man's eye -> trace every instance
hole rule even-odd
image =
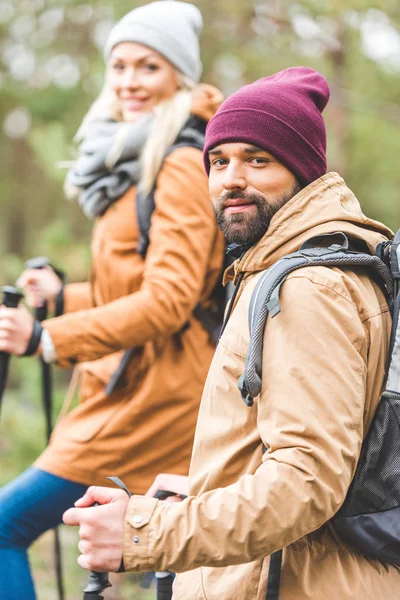
[[[118,71],[123,71],[125,67],[122,63],[116,63],[112,65],[113,70]]]
[[[217,159],[213,160],[211,164],[214,166],[222,166],[226,164],[228,164],[227,163],[226,159],[218,158],[220,159]]]
[[[270,161],[268,159],[261,157],[254,157],[250,159],[250,163],[251,162],[254,164],[266,164]]]

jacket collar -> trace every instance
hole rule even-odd
[[[378,243],[392,237],[394,233],[384,225],[365,216],[362,211],[359,202],[340,176],[336,173],[330,172],[318,179],[302,190],[281,208],[273,217],[268,230],[261,240],[254,245],[225,272],[224,281],[235,280],[241,271],[249,274],[264,270],[268,268],[281,257],[297,250],[305,241],[314,236],[339,231],[366,242],[370,250],[374,252]]]

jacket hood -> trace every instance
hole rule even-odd
[[[235,262],[228,270],[225,275],[226,281],[236,277],[240,272],[255,273],[268,268],[281,257],[298,250],[303,243],[314,236],[340,231],[356,239],[364,241],[373,254],[378,243],[393,237],[393,232],[387,227],[381,223],[365,216],[356,197],[346,185],[343,179],[337,173],[329,172],[303,189],[278,211],[272,219],[268,230],[261,240],[249,249],[242,258]]]
[[[216,88],[207,84],[198,84],[193,91],[193,96],[191,112],[208,122],[214,115],[224,99],[223,94]]]

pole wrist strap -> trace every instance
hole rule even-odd
[[[39,321],[35,319],[33,326],[32,334],[27,347],[23,355],[21,356],[30,356],[34,354],[37,350],[40,343],[43,328]]]

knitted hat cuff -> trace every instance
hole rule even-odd
[[[113,27],[106,42],[104,52],[105,60],[108,60],[114,47],[119,44],[129,42],[141,44],[159,53],[181,72],[196,83],[200,80],[202,65],[200,58],[199,37],[202,26],[202,16],[197,7],[189,3],[176,0],[159,0],[136,8],[128,13],[119,21]]]
[[[121,28],[118,32],[118,39],[117,43],[130,42],[138,43],[146,46],[154,50],[163,56],[175,67],[184,74],[197,83],[201,75],[202,65],[198,58],[189,54],[188,50],[180,40],[172,35],[168,32],[164,31],[162,37],[154,34],[152,25],[141,23],[126,23],[124,29]],[[111,34],[104,51],[105,60],[108,60],[112,49],[116,45]],[[166,42],[167,39],[169,43],[168,46],[173,48],[174,52],[168,52]]]
[[[206,132],[206,143],[204,149],[204,164],[207,174],[209,174],[210,164],[207,152],[217,145],[236,142],[249,143],[267,151],[275,157],[291,171],[302,185],[307,185],[324,174],[327,168],[325,155],[321,155],[303,136],[288,123],[283,121],[272,114],[257,109],[239,108],[218,112],[209,123]],[[323,121],[321,115],[321,126],[323,127]],[[295,154],[293,148],[297,149]]]

